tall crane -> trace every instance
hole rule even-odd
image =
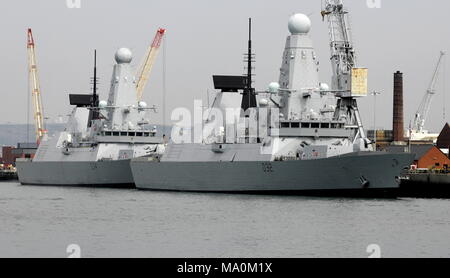
[[[143,92],[148,81],[155,61],[161,45],[162,40],[167,30],[161,28],[157,30],[157,31],[153,41],[146,54],[145,60],[137,77],[137,82],[136,86],[137,90],[137,97],[138,101],[142,101]]]
[[[360,138],[368,145],[369,141],[366,136],[362,123],[358,107],[356,98],[367,95],[367,69],[356,68],[356,57],[351,36],[348,12],[345,8],[342,0],[325,0],[321,14],[324,20],[327,18],[329,33],[332,70],[332,92],[334,92],[337,98],[337,105],[334,116],[335,120],[347,119],[347,126],[355,128],[354,140]]]
[[[35,124],[36,134],[36,140],[39,145],[46,132],[44,125],[44,119],[42,102],[40,86],[37,67],[35,51],[35,43],[31,29],[28,29],[28,36],[27,47],[28,51],[29,75],[29,82],[31,88],[33,107]]]
[[[440,55],[429,86],[415,115],[413,127],[413,132],[418,133],[422,133],[424,130],[425,123],[427,119],[429,111],[431,106],[431,102],[436,92],[436,85],[443,58],[445,53],[441,50]]]
[[[329,33],[331,56],[333,75],[333,90],[344,91],[348,91],[350,83],[349,82],[345,82],[344,77],[350,76],[352,70],[356,63],[355,51],[353,47],[350,29],[350,25],[348,21],[348,12],[344,7],[342,0],[326,0],[325,5],[321,13],[323,18],[327,17],[329,29]]]

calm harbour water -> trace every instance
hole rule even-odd
[[[403,199],[393,200],[378,200],[356,199],[237,195],[207,194],[195,194],[108,189],[21,186],[16,183],[0,183],[0,257],[67,257],[66,249],[69,244],[78,244],[81,248],[81,257],[306,257],[349,257],[364,258],[369,256],[366,250],[369,244],[379,244],[382,257],[450,257],[450,200]]]

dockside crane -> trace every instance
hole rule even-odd
[[[332,91],[337,98],[337,106],[334,117],[334,120],[347,119],[347,124],[355,130],[354,140],[361,139],[368,145],[369,141],[366,136],[358,108],[357,102],[357,98],[367,96],[367,69],[356,67],[356,56],[352,41],[348,12],[344,5],[342,0],[325,0],[321,14],[324,20],[327,19],[329,32],[332,72]]]
[[[141,68],[137,77],[137,81],[136,85],[137,91],[137,100],[140,101],[142,100],[143,92],[148,82],[153,66],[160,49],[161,43],[166,32],[166,30],[160,27],[157,31],[153,41],[148,50],[145,57],[145,60]]]
[[[432,100],[436,92],[436,86],[438,77],[442,63],[445,52],[441,51],[436,67],[433,73],[432,79],[428,88],[417,111],[415,115],[412,133],[420,133],[424,132],[424,128],[429,112],[431,105]]]
[[[40,85],[37,66],[35,48],[35,43],[31,29],[29,29],[27,34],[28,38],[27,42],[29,71],[29,82],[31,90],[33,107],[35,124],[36,134],[36,142],[39,144],[44,136],[47,132],[44,125],[44,119],[42,101]]]

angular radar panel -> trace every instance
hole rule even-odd
[[[79,107],[87,107],[92,106],[93,101],[93,97],[92,95],[82,94],[71,94],[69,95],[70,105],[71,105]]]
[[[238,90],[244,90],[246,87],[247,81],[247,77],[245,76],[228,76],[215,75],[213,78],[215,89],[221,90],[224,92],[238,92]]]

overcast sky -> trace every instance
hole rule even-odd
[[[166,40],[167,92],[167,116],[174,107],[191,107],[194,99],[206,99],[207,88],[213,93],[212,74],[243,74],[242,54],[246,51],[248,17],[252,17],[254,22],[254,48],[256,55],[256,88],[263,91],[271,81],[278,81],[281,58],[288,30],[287,23],[289,16],[296,12],[310,15],[313,25],[311,33],[321,64],[321,81],[329,84],[330,70],[327,26],[320,17],[321,0],[281,0],[273,1],[251,0],[156,0],[152,1],[132,0],[81,0],[81,9],[68,9],[65,0],[17,0],[2,2],[0,13],[0,85],[0,123],[26,123],[28,91],[27,70],[26,29],[31,26],[34,32],[45,113],[53,122],[61,115],[67,115],[70,110],[67,93],[89,93],[92,70],[93,50],[98,49],[98,56],[101,100],[106,98],[114,62],[113,57],[117,48],[130,47],[135,55],[133,65],[138,66],[158,27],[168,28]],[[381,1],[381,8],[368,8],[365,0],[348,0],[344,3],[349,7],[359,66],[369,67],[369,89],[383,92],[377,102],[377,126],[390,129],[392,125],[392,75],[397,69],[405,73],[405,126],[409,123],[423,96],[430,81],[440,50],[448,51],[450,47],[450,34],[448,23],[449,0],[424,1],[414,0]],[[438,82],[438,93],[434,99],[427,127],[438,132],[444,124],[443,107],[447,106],[447,122],[450,117],[450,95],[444,98],[444,87],[450,88],[449,76],[450,72],[446,66],[445,77],[443,71]],[[162,69],[163,61],[161,52],[146,90],[144,99],[150,104],[162,107]],[[373,127],[373,97],[367,97],[358,101],[366,128]],[[155,122],[160,123],[163,117],[159,115],[152,115]]]

